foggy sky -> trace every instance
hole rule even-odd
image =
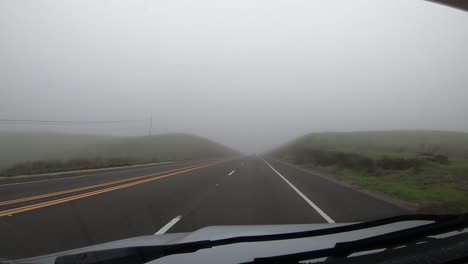
[[[468,131],[468,13],[421,0],[315,1],[238,0],[234,1],[160,1],[32,0],[28,1],[2,0],[0,4],[0,118],[25,119],[84,120],[145,119],[153,115],[153,133],[180,132],[194,133],[247,152],[263,151],[308,132],[398,129],[428,129]],[[125,135],[143,135],[148,133],[148,121],[130,124],[56,127],[0,125],[0,129],[45,129],[79,133]]]

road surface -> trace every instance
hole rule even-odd
[[[136,236],[189,231],[212,225],[250,225],[349,222],[363,221],[409,213],[405,209],[298,169],[278,161],[255,156],[249,156],[222,160],[209,160],[155,165],[143,167],[116,169],[100,172],[88,172],[73,176],[69,175],[23,179],[19,182],[0,183],[0,257],[11,259],[33,256]]]

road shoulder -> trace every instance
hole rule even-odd
[[[53,179],[60,178],[66,178],[70,177],[79,176],[90,173],[101,173],[125,170],[155,166],[160,165],[170,164],[177,163],[183,163],[184,161],[179,162],[173,161],[168,162],[150,163],[125,166],[110,167],[104,168],[88,169],[68,171],[49,173],[40,174],[22,175],[6,177],[0,177],[0,185],[5,184],[18,183],[30,181],[36,181]]]
[[[372,197],[388,203],[403,209],[416,212],[420,210],[420,208],[418,204],[405,201],[396,198],[388,195],[384,193],[372,190],[366,189],[348,182],[336,179],[332,176],[309,168],[305,168],[285,161],[270,157],[268,158],[282,164],[309,174],[313,175],[342,186],[359,192]]]

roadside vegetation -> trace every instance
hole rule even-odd
[[[113,137],[76,135],[49,133],[0,132],[0,176],[9,176],[46,173],[85,169],[102,168],[159,162],[224,157],[235,154],[233,150],[204,138],[187,134],[170,134],[136,137]]]
[[[382,132],[316,133],[307,135],[281,147],[270,153],[273,157],[310,169],[320,172],[325,175],[370,190],[382,192],[405,201],[418,204],[422,212],[444,213],[449,212],[468,212],[468,133],[433,131],[386,131]]]

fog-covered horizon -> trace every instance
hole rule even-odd
[[[55,120],[135,120],[113,124],[61,125],[22,125],[0,124],[0,130],[50,131],[79,134],[134,136],[149,134],[149,117],[153,120],[151,134],[191,133],[248,153],[263,152],[308,133],[329,131],[428,130],[468,131],[468,48],[468,13],[421,0],[302,1],[206,1],[71,1],[43,0],[25,1],[3,0],[0,4],[0,119]]]

